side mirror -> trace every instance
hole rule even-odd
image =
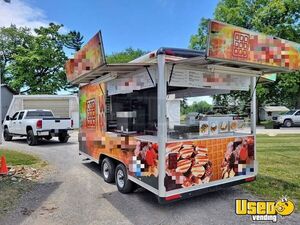
[[[6,120],[10,120],[10,118],[8,114],[6,117]]]

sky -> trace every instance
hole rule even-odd
[[[98,30],[102,31],[103,38],[106,54],[121,51],[128,47],[138,48],[150,51],[163,46],[170,47],[179,47],[186,48],[189,44],[190,36],[197,32],[198,25],[202,17],[212,18],[214,9],[216,7],[218,0],[212,0],[208,1],[200,0],[87,0],[83,1],[65,0],[11,0],[10,4],[0,0],[0,26],[7,26],[13,23],[20,26],[36,27],[53,22],[63,24],[65,31],[74,30],[80,31],[86,41],[92,37]]]
[[[121,51],[129,47],[138,48],[147,51],[158,49],[160,47],[170,47],[187,48],[189,44],[190,36],[196,33],[201,17],[212,18],[214,10],[217,4],[218,0],[211,0],[207,1],[201,0],[84,0],[42,0],[11,0],[10,4],[0,0],[0,26],[8,26],[13,23],[19,26],[26,26],[32,28],[47,25],[50,21],[64,25],[62,32],[66,32],[72,30],[80,31],[83,36],[86,43],[97,31],[101,30],[106,54]]]

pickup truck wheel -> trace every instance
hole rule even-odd
[[[292,121],[288,119],[289,120],[285,120],[284,122],[284,126],[287,127],[291,127],[292,125]]]
[[[38,140],[37,136],[35,136],[32,130],[28,130],[27,133],[27,141],[28,145],[32,146],[37,145],[38,141]]]
[[[111,183],[115,181],[115,164],[112,159],[108,158],[106,158],[102,161],[101,166],[101,172],[103,176],[104,181],[108,183]]]
[[[132,192],[134,189],[134,183],[128,179],[127,172],[127,170],[125,166],[121,163],[116,167],[115,173],[115,177],[116,183],[118,189],[121,193],[126,194]]]
[[[10,134],[8,128],[5,128],[3,134],[5,142],[6,141],[11,141],[13,136]]]
[[[60,134],[58,138],[61,143],[67,143],[69,138],[69,135],[67,134]]]

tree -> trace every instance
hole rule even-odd
[[[51,22],[48,27],[41,27],[33,30],[23,27],[18,28],[13,25],[7,28],[4,27],[0,28],[0,51],[4,54],[0,59],[1,73],[2,81],[7,84],[20,93],[25,94],[54,94],[59,90],[69,88],[64,70],[64,65],[67,59],[66,55],[64,51],[64,47],[71,48],[71,49],[80,48],[82,38],[79,32],[72,31],[67,34],[61,34],[59,31],[63,25],[58,25]]]
[[[14,25],[9,26],[11,27],[1,27],[0,30],[0,66],[1,82],[3,83],[7,83],[13,78],[9,76],[4,76],[7,75],[7,66],[11,63],[13,59],[13,55],[16,51],[17,47],[22,46],[26,46],[30,38],[30,29],[22,27],[18,28]]]
[[[209,20],[205,18],[201,18],[200,25],[199,25],[197,34],[192,35],[190,39],[190,43],[189,48],[195,49],[198,50],[205,50],[207,46],[207,40],[208,28],[208,24]]]
[[[79,51],[83,43],[83,36],[79,33],[81,32],[74,31],[70,31],[67,35],[63,36],[63,38],[64,44],[67,48],[72,49],[76,51]]]
[[[221,0],[216,7],[214,14],[215,19],[224,22],[271,35],[297,42],[300,42],[300,38],[299,34],[300,30],[300,0],[275,0],[271,1],[267,0]],[[289,74],[280,74],[276,82],[263,85],[259,84],[257,88],[258,106],[262,104],[282,104],[292,108],[294,107],[299,108],[300,106],[300,73],[291,73]],[[202,18],[198,29],[198,33],[191,36],[190,47],[197,49],[201,49],[206,47],[207,24],[207,20]],[[233,101],[229,104],[236,102],[238,107],[242,101],[246,105],[250,98],[250,92],[246,93],[242,92],[232,92],[228,98],[229,101]],[[220,98],[214,98],[216,104],[226,104],[223,97],[223,102],[219,102]]]
[[[107,56],[106,59],[107,63],[125,63],[133,60],[147,53],[147,52],[144,51],[140,49],[134,49],[130,47],[123,51],[115,53],[111,53],[113,54]]]
[[[13,60],[8,67],[9,72],[13,78],[9,83],[10,86],[21,93],[32,94],[54,94],[58,90],[63,89],[67,83],[64,70],[64,64],[67,58],[63,50],[63,46],[60,35],[58,31],[61,27],[61,25],[50,24],[49,27],[41,27],[34,30],[36,36],[31,35],[29,40],[26,44],[26,46],[18,46],[13,55]]]
[[[208,103],[205,101],[201,101],[199,102],[193,102],[192,105],[182,104],[181,105],[181,112],[184,116],[185,115],[191,112],[205,113],[211,110],[212,108],[212,106]]]

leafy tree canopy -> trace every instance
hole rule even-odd
[[[184,116],[185,115],[191,112],[205,113],[211,110],[212,109],[212,105],[211,105],[205,101],[195,102],[192,103],[192,105],[187,105],[185,100],[181,102],[181,112]]]
[[[125,63],[133,60],[147,53],[147,52],[144,51],[140,49],[134,49],[130,47],[123,51],[115,53],[113,53],[110,55],[106,56],[107,63]]]
[[[25,27],[17,27],[13,25],[9,27],[4,27],[0,28],[0,52],[3,53],[1,58],[1,76],[4,82],[20,93],[27,94],[54,94],[61,89],[65,89],[68,87],[66,77],[64,70],[64,65],[67,59],[66,55],[64,51],[64,47],[77,50],[82,43],[82,38],[79,32],[72,31],[66,34],[62,34],[58,31],[64,26],[50,23],[48,27],[42,27],[34,29],[33,31]]]

